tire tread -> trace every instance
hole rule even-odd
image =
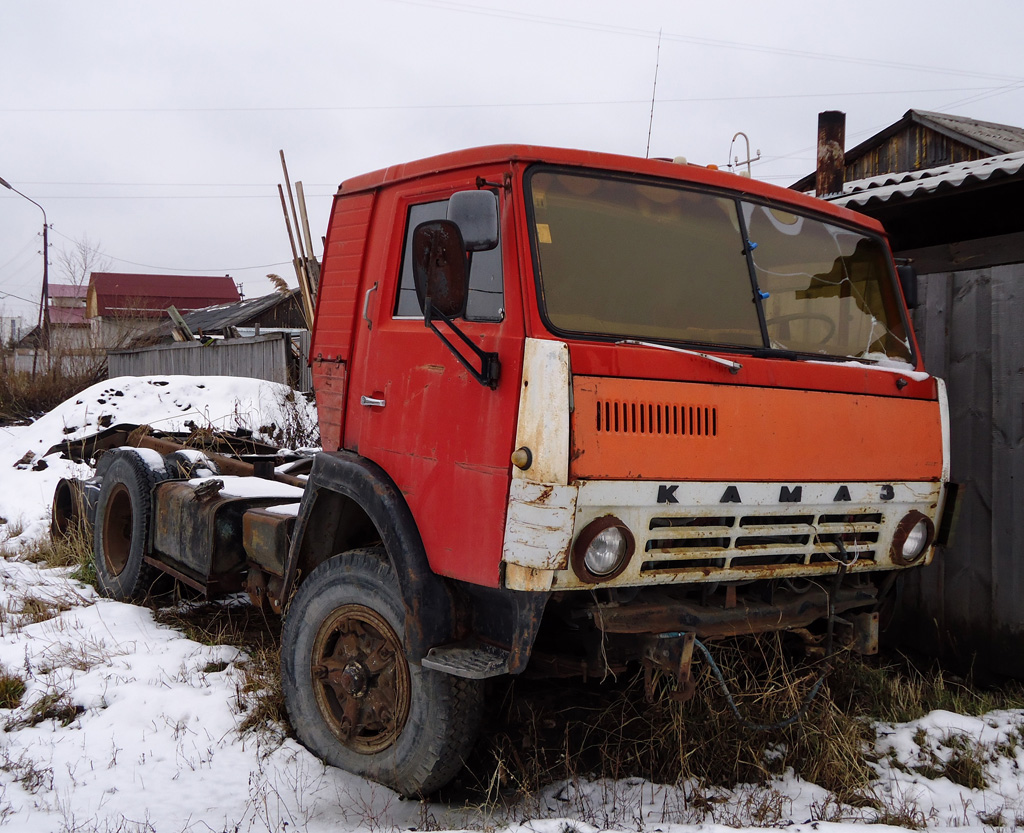
[[[327,762],[384,784],[407,797],[428,796],[445,785],[457,774],[475,742],[483,713],[483,689],[480,681],[458,678],[433,670],[410,665],[414,692],[427,699],[418,708],[413,703],[406,727],[395,746],[400,748],[407,733],[412,731],[413,745],[404,759],[398,759],[394,747],[374,755],[360,755],[342,746],[326,728],[309,692],[300,690],[304,676],[298,672],[311,658],[296,655],[308,639],[307,632],[320,626],[308,618],[311,611],[320,616],[316,609],[318,597],[334,593],[344,596],[337,588],[347,583],[365,593],[364,582],[377,583],[378,591],[391,597],[382,606],[390,605],[395,616],[404,615],[398,581],[382,548],[376,547],[345,552],[316,567],[299,587],[286,615],[282,636],[282,682],[289,719],[301,742]],[[402,634],[401,622],[396,622],[396,632]],[[414,726],[416,713],[422,715]]]

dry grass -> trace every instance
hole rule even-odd
[[[0,666],[0,709],[15,709],[20,705],[27,688],[25,680],[20,676]]]
[[[85,357],[82,362],[76,362],[69,372],[58,372],[61,362],[55,359],[53,371],[38,370],[34,379],[30,372],[15,372],[6,369],[4,363],[0,361],[0,421],[19,421],[31,419],[47,412],[87,387],[105,378],[106,372],[105,356]]]
[[[243,678],[236,691],[236,701],[239,711],[246,713],[238,729],[243,733],[263,731],[269,729],[275,733],[281,730],[290,731],[281,684],[280,651],[276,645],[248,649],[246,660],[239,663]]]
[[[14,616],[19,625],[36,624],[53,618],[61,613],[71,609],[72,605],[71,601],[67,599],[49,599],[29,594],[12,600],[8,607],[8,612]]]
[[[242,675],[236,691],[236,706],[245,715],[239,727],[242,732],[267,732],[275,737],[289,730],[280,680],[280,619],[268,616],[240,596],[228,602],[183,602],[173,607],[157,609],[154,614],[157,621],[181,631],[189,638],[202,644],[238,646],[244,650],[245,658],[236,664]]]
[[[257,433],[271,444],[288,449],[301,449],[316,448],[320,446],[320,437],[318,421],[311,419],[308,404],[310,395],[293,390],[288,390],[280,396],[277,404],[280,412],[280,425],[274,423],[259,426]],[[240,424],[244,424],[244,414],[238,417]]]
[[[68,692],[54,687],[29,704],[28,708],[16,718],[9,719],[4,728],[5,731],[15,731],[23,728],[36,726],[47,721],[52,721],[62,727],[68,727],[78,716],[84,712],[84,708],[74,703]]]
[[[40,563],[50,568],[74,568],[71,577],[86,584],[95,585],[95,569],[93,561],[91,532],[83,527],[70,528],[67,537],[53,537],[49,535],[23,546],[16,555],[23,560]]]
[[[488,720],[475,753],[448,796],[479,803],[533,794],[547,784],[578,779],[640,777],[661,784],[697,783],[705,788],[762,783],[789,769],[835,795],[835,806],[821,808],[824,820],[855,806],[890,814],[909,827],[922,823],[913,807],[888,807],[873,791],[872,753],[876,720],[905,722],[939,708],[974,715],[998,708],[1024,708],[1024,690],[1019,686],[985,691],[935,670],[921,670],[896,654],[880,664],[841,655],[804,721],[784,729],[756,732],[744,727],[732,712],[705,663],[695,663],[697,694],[690,703],[679,705],[664,689],[653,704],[644,703],[642,675],[604,685],[521,679],[492,685]],[[818,667],[790,656],[781,637],[727,641],[711,646],[744,717],[756,723],[774,723],[796,712],[818,675]],[[984,781],[985,751],[952,737],[946,745],[951,751],[941,773],[964,786],[981,787]],[[771,816],[770,800],[764,812]]]

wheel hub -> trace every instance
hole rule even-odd
[[[317,704],[323,718],[341,743],[361,753],[377,752],[393,744],[403,729],[408,716],[410,697],[410,676],[401,641],[388,621],[376,611],[362,605],[345,605],[332,612],[321,625],[316,634],[311,659],[311,672]]]
[[[349,695],[357,698],[365,697],[369,688],[370,676],[367,668],[361,663],[353,661],[349,663],[341,673],[338,682]]]
[[[130,557],[132,541],[133,511],[131,495],[127,487],[122,483],[116,483],[111,491],[107,504],[107,510],[102,521],[103,551],[107,569],[112,576],[119,576],[126,566]]]

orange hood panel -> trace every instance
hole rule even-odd
[[[570,479],[639,479],[677,481],[933,481],[941,478],[943,468],[940,402],[934,401],[825,392],[613,378],[577,377],[573,381],[574,406],[571,435]]]

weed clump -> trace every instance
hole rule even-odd
[[[281,682],[280,653],[276,644],[249,650],[246,659],[238,664],[243,676],[236,690],[236,702],[239,712],[246,714],[239,727],[241,733],[258,732],[271,727],[280,728],[289,726]]]
[[[92,542],[91,531],[82,526],[75,525],[68,528],[63,535],[48,535],[22,545],[16,556],[22,560],[42,564],[49,568],[74,568],[73,577],[79,578],[78,573],[83,571],[86,575],[92,567]]]
[[[40,416],[106,376],[106,363],[105,354],[96,356],[80,357],[80,361],[67,361],[57,357],[49,371],[41,366],[37,373],[11,370],[0,361],[0,422],[22,422]]]
[[[935,670],[921,670],[899,655],[880,661],[840,653],[802,721],[781,729],[754,732],[737,718],[706,663],[695,660],[696,696],[682,705],[671,697],[671,686],[663,679],[654,703],[645,703],[642,673],[601,685],[564,681],[518,679],[492,684],[491,709],[480,741],[452,796],[484,801],[533,794],[546,785],[580,779],[643,778],[659,784],[697,784],[704,788],[732,787],[737,784],[767,784],[787,770],[828,790],[835,798],[835,807],[822,807],[823,819],[836,818],[851,807],[882,812],[886,804],[874,794],[876,722],[907,722],[940,708],[968,715],[1024,706],[1024,691],[1019,686],[984,692]],[[723,640],[710,646],[742,715],[751,723],[775,724],[798,710],[821,673],[823,664],[794,656],[783,636]],[[986,752],[963,739],[949,738],[940,773],[963,786],[983,788]],[[895,814],[905,826],[920,826],[925,820],[910,805]]]
[[[61,727],[66,727],[85,711],[83,707],[74,703],[67,691],[54,689],[47,692],[30,704],[23,714],[17,718],[9,721],[5,727],[5,731],[13,731],[28,727],[33,727],[51,720]]]
[[[26,681],[18,675],[0,666],[0,709],[14,709],[19,707],[27,689]]]

